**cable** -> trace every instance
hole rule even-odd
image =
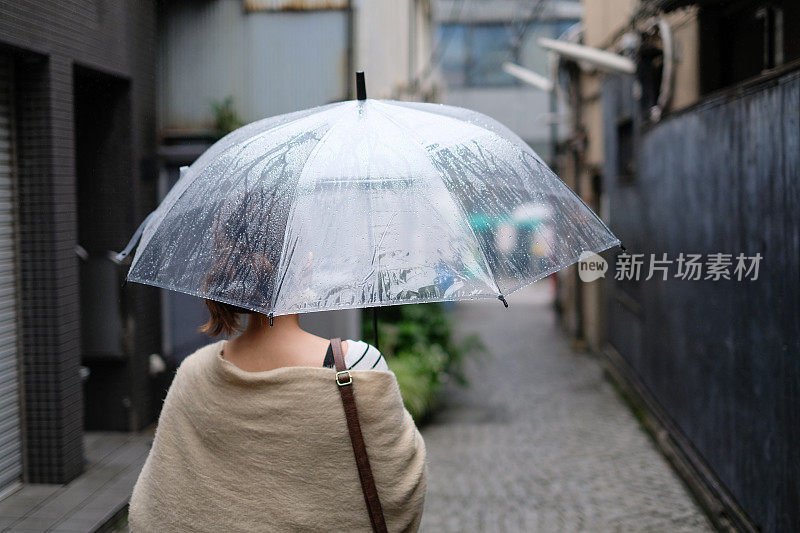
[[[547,5],[550,0],[538,0],[531,10],[529,15],[521,24],[519,29],[516,28],[519,17],[515,16],[509,24],[514,34],[508,53],[509,57],[520,49],[528,32],[534,24],[540,20]],[[416,87],[425,82],[435,69],[441,63],[453,33],[449,33],[442,37],[433,49],[426,68],[416,76],[409,85],[412,87]],[[458,24],[463,9],[468,0],[453,0],[451,11],[446,23],[451,24]]]
[[[425,82],[442,59],[450,40],[452,34],[448,34],[438,40],[432,51],[426,66],[409,84],[410,87],[416,87]],[[446,22],[450,24],[456,23],[457,24],[464,6],[468,0],[453,0],[453,3],[450,14]]]
[[[533,8],[529,16],[522,27],[522,29],[517,32],[512,43],[511,50],[518,51],[521,47],[524,41],[526,35],[533,25],[534,23],[539,22],[544,12],[544,10],[549,0],[539,0],[537,4]]]

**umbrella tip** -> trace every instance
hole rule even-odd
[[[364,72],[359,70],[356,74],[356,78],[357,100],[367,100],[365,81]]]
[[[627,250],[625,246],[620,243],[619,246],[620,248],[623,252]]]
[[[269,323],[270,327],[272,327],[274,322],[274,316],[272,312],[268,314],[269,319]]]
[[[505,308],[508,308],[509,306],[504,296],[505,295],[500,294],[498,297],[499,300],[503,303]]]

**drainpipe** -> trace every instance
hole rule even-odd
[[[357,0],[349,0],[346,7],[347,15],[347,51],[345,80],[346,80],[346,99],[354,98],[354,84],[355,56],[356,5]]]
[[[416,0],[409,0],[409,8],[408,33],[409,43],[408,78],[407,87],[416,77],[416,24]],[[415,87],[408,87],[413,91]]]
[[[559,59],[557,55],[549,51],[550,77],[552,81],[552,87],[549,93],[549,110],[551,119],[550,126],[550,146],[551,162],[554,172],[558,173],[557,162],[558,140],[558,121],[557,117],[558,107],[558,63]]]
[[[572,121],[571,128],[572,134],[571,145],[575,177],[574,191],[582,199],[582,186],[581,188],[585,142],[585,136],[582,126],[582,94],[581,71],[577,64],[570,62],[571,94]],[[582,350],[586,348],[586,343],[584,314],[583,289],[578,268],[576,268],[574,277],[575,283],[575,303],[576,327],[574,344],[575,348]]]

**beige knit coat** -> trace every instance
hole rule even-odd
[[[222,340],[200,349],[182,362],[165,400],[152,447],[135,486],[130,502],[129,519],[132,532],[146,532],[371,531],[342,405],[332,368],[289,367],[261,372],[245,372],[221,357]],[[417,531],[422,514],[427,474],[424,442],[409,413],[405,410],[394,374],[387,371],[353,371],[353,384],[362,430],[389,531]]]

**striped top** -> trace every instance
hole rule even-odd
[[[388,370],[388,366],[382,354],[373,346],[362,341],[356,341],[347,339],[347,350],[345,354],[345,364],[349,370],[380,370],[384,371]],[[333,368],[335,367],[332,347],[329,345],[323,364],[324,367]]]

